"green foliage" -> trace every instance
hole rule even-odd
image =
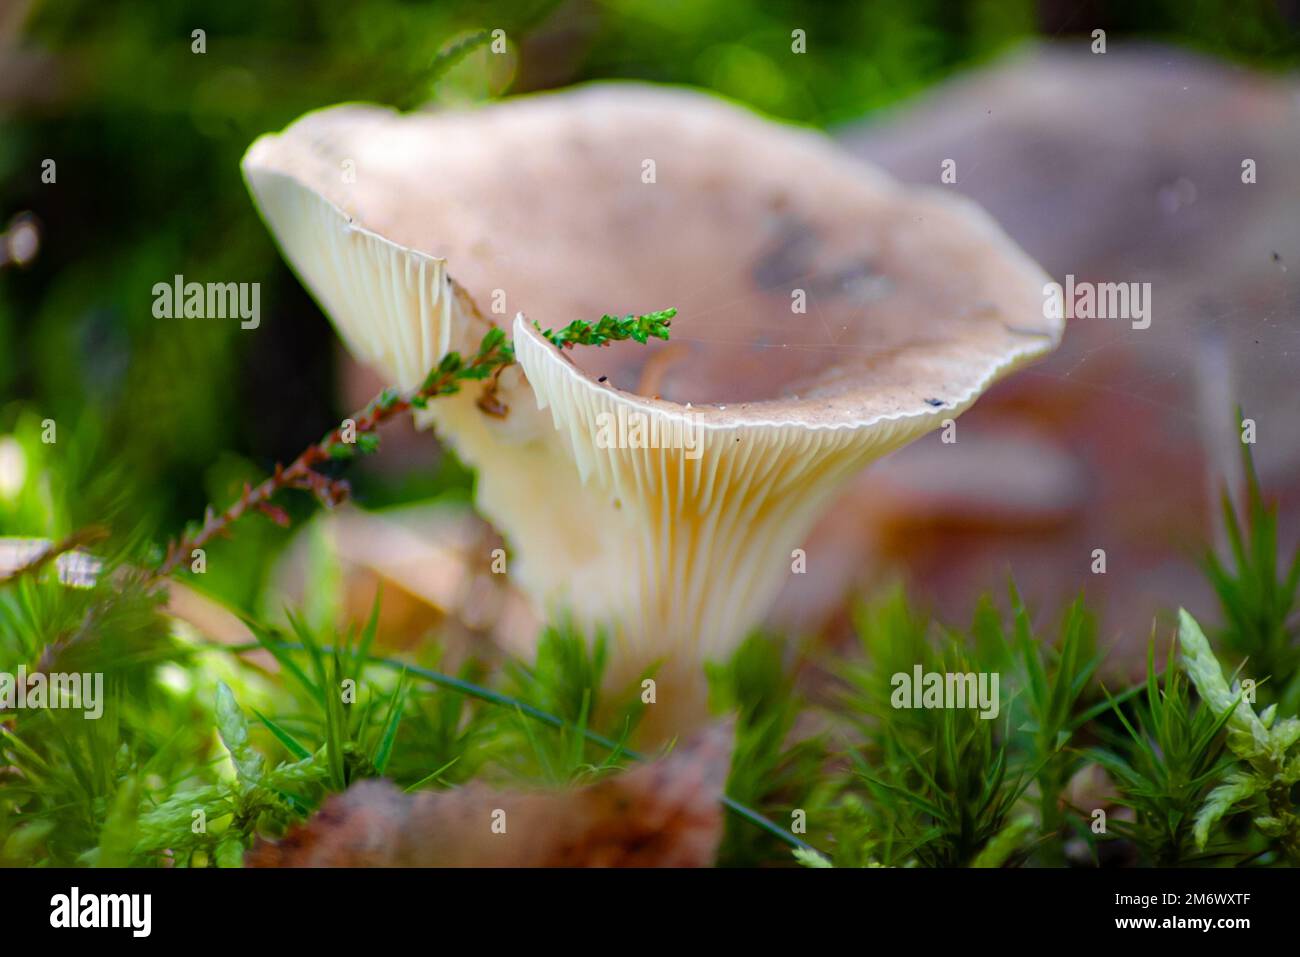
[[[558,348],[571,348],[578,345],[589,346],[602,346],[614,341],[631,340],[644,345],[652,337],[664,340],[669,340],[671,319],[676,315],[676,308],[640,315],[627,315],[622,318],[606,314],[594,322],[574,321],[559,330],[542,330],[539,324],[534,323],[535,328],[550,342]]]
[[[1113,814],[1108,824],[1114,832],[1131,841],[1140,849],[1146,862],[1158,866],[1185,866],[1206,861],[1193,841],[1193,823],[1210,788],[1223,778],[1230,762],[1225,756],[1222,732],[1230,713],[1217,714],[1210,708],[1191,699],[1187,678],[1171,661],[1160,680],[1153,643],[1148,646],[1147,673],[1143,697],[1133,699],[1131,719],[1118,701],[1111,699],[1112,708],[1124,731],[1120,735],[1102,725],[1098,730],[1107,747],[1089,749],[1088,756],[1109,772],[1120,790],[1119,803],[1133,810],[1134,821]]]
[[[1291,792],[1300,777],[1300,720],[1278,720],[1276,703],[1258,714],[1227,681],[1197,624],[1182,612],[1180,635],[1186,677],[1173,666],[1160,673],[1151,647],[1144,684],[1099,702],[1095,677],[1100,663],[1091,617],[1079,600],[1066,611],[1058,640],[1050,644],[1032,634],[1026,609],[1012,589],[1010,630],[989,602],[980,603],[968,636],[940,632],[896,594],[861,611],[857,621],[865,660],[840,667],[850,691],[845,707],[865,742],[849,751],[863,788],[842,781],[831,808],[835,821],[831,838],[836,866],[962,865],[995,866],[1026,860],[1041,864],[1065,864],[1065,842],[1073,832],[1096,849],[1099,841],[1087,825],[1092,808],[1072,808],[1067,795],[1072,777],[1090,761],[1102,767],[1115,783],[1115,802],[1130,813],[1110,813],[1107,839],[1132,843],[1146,863],[1165,866],[1213,863],[1224,858],[1259,863],[1295,860],[1300,823]],[[1212,566],[1237,648],[1285,649],[1277,636],[1291,609],[1291,571],[1279,580],[1270,557],[1276,550],[1275,513],[1263,509],[1253,478],[1248,500],[1253,532],[1249,544],[1234,530],[1239,572],[1233,577]],[[971,710],[894,708],[890,677],[919,667],[925,672],[998,672],[1003,677],[1003,721],[981,721]],[[1254,830],[1224,829],[1224,819],[1243,807],[1250,810]],[[1282,671],[1282,680],[1295,681],[1294,671]]]
[[[975,644],[983,653],[986,669],[1003,661],[1009,678],[1011,724],[1020,734],[1026,766],[1033,768],[1039,803],[1038,819],[1044,833],[1056,832],[1062,826],[1060,796],[1081,762],[1077,750],[1069,747],[1080,727],[1092,718],[1099,709],[1085,709],[1080,706],[1101,661],[1095,642],[1095,622],[1079,598],[1066,611],[1056,643],[1049,643],[1031,634],[1028,613],[1013,586],[1011,590],[1013,625],[1010,635],[1003,633],[1000,620],[989,603],[981,603],[971,630]]]
[[[826,757],[824,735],[801,732],[795,727],[808,704],[797,690],[784,643],[777,636],[757,633],[745,640],[727,662],[708,666],[713,711],[736,716],[736,740],[727,792],[731,797],[762,812],[781,825],[794,829],[798,810],[817,818],[813,808],[815,784]],[[719,860],[727,866],[752,866],[774,858],[782,851],[772,836],[735,817],[729,819]]]
[[[502,329],[494,327],[483,337],[476,353],[466,362],[458,352],[448,352],[429,373],[410,404],[422,409],[430,399],[457,393],[462,382],[483,380],[514,361],[514,351]],[[392,397],[382,396],[378,403],[384,408],[392,408]],[[575,320],[575,325],[585,325],[581,320]],[[382,405],[386,398],[389,404]]]
[[[839,668],[849,690],[844,707],[866,744],[849,752],[861,787],[848,786],[837,808],[836,863],[851,865],[999,866],[1035,852],[1039,863],[1063,863],[1062,793],[1082,761],[1072,742],[1099,709],[1086,705],[1099,662],[1092,620],[1080,600],[1068,608],[1055,644],[1033,636],[1026,608],[1011,588],[1011,629],[989,601],[980,602],[968,635],[942,631],[909,607],[900,591],[860,610],[856,622],[865,660]],[[911,676],[918,666],[923,674],[985,674],[998,677],[1000,715],[983,717],[977,708],[911,708],[896,700],[896,676]],[[1037,812],[1025,822],[1031,796]],[[1038,834],[1036,848],[1029,847],[1031,832]]]
[[[939,708],[931,727],[935,737],[922,743],[881,733],[876,739],[877,757],[873,764],[858,754],[858,771],[876,805],[878,823],[889,827],[890,839],[884,863],[899,863],[913,858],[925,867],[947,867],[971,864],[1003,830],[1013,809],[1029,784],[1029,776],[1012,768],[1004,733],[969,710]],[[956,657],[947,661],[956,670],[964,670],[965,660]]]
[[[1204,569],[1219,598],[1226,624],[1217,634],[1224,647],[1255,675],[1266,698],[1277,702],[1284,711],[1300,711],[1300,627],[1297,623],[1300,593],[1300,544],[1295,549],[1288,567],[1278,565],[1277,507],[1264,503],[1248,444],[1242,446],[1246,491],[1243,522],[1235,505],[1225,491],[1221,504],[1231,550],[1230,562],[1210,552],[1204,560]]]
[[[895,706],[898,675],[910,677],[918,664],[923,673],[964,673],[981,671],[958,635],[938,633],[924,617],[909,609],[899,591],[876,607],[863,609],[858,616],[859,636],[868,661],[845,669],[848,713],[857,717],[866,745],[849,751],[856,782],[847,785],[857,797],[839,807],[845,816],[837,834],[836,864],[843,855],[854,862],[898,866],[914,861],[924,866],[968,866],[1010,822],[1012,812],[1033,779],[1008,746],[1008,714],[990,721],[973,708],[916,708]],[[1008,660],[1006,646],[998,648],[999,660]]]
[[[1257,714],[1239,687],[1231,688],[1198,623],[1184,610],[1180,610],[1179,640],[1183,651],[1183,666],[1208,708],[1225,718],[1227,746],[1241,763],[1211,792],[1196,819],[1194,830],[1197,847],[1205,847],[1211,828],[1234,807],[1243,803],[1252,809],[1254,825],[1272,841],[1278,852],[1293,864],[1300,864],[1300,814],[1291,795],[1300,778],[1300,717],[1278,720],[1276,704]]]
[[[1021,814],[1008,822],[1002,830],[987,841],[981,851],[975,856],[970,865],[973,868],[989,869],[1002,867],[1014,858],[1021,855],[1024,842],[1037,828],[1037,822],[1031,814]]]
[[[345,634],[334,634],[327,644],[298,615],[288,615],[293,636],[300,650],[288,651],[289,637],[275,629],[252,623],[261,647],[272,654],[297,687],[300,711],[278,722],[259,714],[259,719],[293,757],[320,753],[330,790],[341,791],[357,779],[382,775],[389,765],[400,724],[408,704],[408,690],[404,674],[396,682],[367,680],[370,655],[378,630],[379,602],[378,597],[365,627]],[[244,779],[252,777],[249,758],[236,749],[246,739],[235,726],[228,733],[222,725],[222,737]],[[218,719],[232,710],[219,696]],[[318,747],[318,752],[300,742],[304,737]]]
[[[300,820],[314,807],[325,790],[326,771],[321,760],[315,757],[279,765],[250,785],[223,779],[175,790],[172,794],[141,812],[135,833],[136,839],[131,858],[133,864],[148,866],[239,866],[255,834],[278,835],[292,822]]]
[[[1204,703],[1192,701],[1188,680],[1171,668],[1158,678],[1152,651],[1143,687],[1089,706],[1095,664],[1087,618],[1078,602],[1066,613],[1059,641],[1050,646],[1032,637],[1025,611],[1013,594],[1010,626],[985,602],[968,635],[940,631],[896,594],[861,611],[858,621],[868,660],[837,664],[848,691],[825,721],[856,727],[845,774],[834,773],[823,736],[800,726],[812,707],[797,690],[787,651],[773,636],[753,636],[727,662],[709,667],[715,710],[735,714],[739,731],[728,794],[787,828],[795,809],[807,812],[809,842],[833,855],[804,850],[795,860],[807,866],[1004,866],[1057,861],[1072,822],[1047,819],[1044,808],[1060,813],[1067,778],[1083,760],[1097,761],[1114,779],[1132,822],[1113,814],[1114,840],[1133,842],[1150,864],[1198,864],[1229,856],[1265,864],[1294,858],[1298,817],[1289,797],[1300,767],[1295,751],[1300,721],[1256,713],[1227,682],[1194,621],[1183,615],[1184,668]],[[268,688],[222,651],[198,651],[153,628],[161,643],[141,676],[125,661],[111,678],[116,689],[134,680],[144,698],[114,693],[98,723],[50,711],[24,712],[0,727],[5,779],[0,787],[0,854],[6,864],[237,866],[257,835],[274,836],[312,811],[323,797],[362,777],[386,775],[408,789],[451,786],[471,778],[566,786],[641,759],[625,745],[641,711],[634,690],[602,702],[607,645],[562,626],[546,630],[533,663],[511,663],[500,673],[501,693],[471,682],[472,663],[457,678],[376,658],[378,605],[363,628],[323,635],[292,614],[288,633],[251,621],[260,647],[274,655],[283,676]],[[890,675],[920,660],[926,669],[961,672],[1000,668],[1010,690],[998,720],[984,720],[972,709],[904,709],[891,706]],[[77,620],[95,594],[26,581],[0,592],[9,601],[41,594],[51,607],[9,621]],[[749,865],[789,859],[770,835],[732,817],[719,863]],[[1246,837],[1225,832],[1222,819],[1247,810],[1254,828]],[[29,634],[13,646],[36,652],[43,641]],[[1102,742],[1083,750],[1072,743],[1083,734]],[[1100,719],[1105,711],[1123,731],[1114,734]],[[173,690],[177,673],[187,676],[183,692]]]
[[[217,688],[216,716],[217,730],[226,749],[229,753],[242,787],[247,789],[258,786],[263,772],[263,758],[250,746],[248,728],[245,718],[228,686],[222,681]]]
[[[600,696],[607,661],[606,638],[598,634],[590,643],[570,624],[546,627],[540,637],[535,661],[530,665],[512,661],[507,667],[509,694],[565,722],[554,735],[539,734],[535,721],[517,710],[502,716],[508,722],[503,743],[509,752],[512,771],[520,779],[539,778],[556,787],[592,778],[623,766],[626,744],[644,710],[634,689],[627,689],[606,707]],[[613,749],[596,744],[588,738],[589,730],[616,741]]]

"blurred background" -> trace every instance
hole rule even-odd
[[[3,1],[0,16],[0,322],[0,534],[57,537],[95,521],[158,543],[316,439],[382,386],[345,361],[331,327],[283,263],[243,188],[238,161],[254,138],[318,107],[354,99],[399,105],[460,104],[609,77],[688,84],[715,91],[774,116],[826,129],[903,179],[935,182],[942,157],[958,156],[961,189],[978,198],[1052,274],[1168,280],[1155,291],[1161,335],[1140,339],[1117,327],[1071,330],[1061,356],[1036,377],[1014,380],[971,413],[970,483],[926,485],[926,444],[851,495],[818,547],[836,573],[800,581],[777,610],[784,626],[806,631],[833,619],[867,570],[909,568],[919,592],[955,615],[1010,568],[1042,586],[1029,590],[1047,604],[1079,589],[1096,543],[1130,554],[1129,572],[1095,584],[1130,627],[1167,602],[1195,604],[1195,550],[1213,531],[1212,507],[1224,416],[1248,380],[1263,436],[1257,455],[1267,485],[1295,502],[1300,464],[1295,277],[1300,274],[1295,140],[1300,99],[1291,73],[1300,61],[1300,1],[1168,0],[1070,3],[1051,0],[923,0],[802,4],[772,0],[576,0],[511,3],[275,0]],[[430,440],[392,435],[396,448],[350,473],[360,505],[467,501],[472,478]],[[174,276],[261,283],[262,325],[254,331],[233,322],[168,322],[152,316],[152,285]],[[256,517],[233,540],[216,542],[203,588],[232,606],[252,609],[292,532]],[[1222,199],[1187,163],[1211,164],[1231,182],[1246,144],[1293,167],[1270,168],[1249,208]],[[1102,67],[1089,48],[1097,29],[1106,31],[1109,86],[1090,87]],[[1235,364],[1236,335],[1260,345],[1256,365]],[[1249,265],[1224,264],[1229,220]],[[505,30],[509,56],[488,56],[484,31]],[[790,68],[791,30],[806,30],[809,53]],[[47,418],[60,429],[57,446],[37,440]],[[305,495],[286,503],[297,519],[314,508]],[[1003,428],[1004,421],[1037,422],[1038,431]],[[43,161],[53,159],[56,181],[42,182]],[[1008,487],[1007,464],[1025,484]],[[1117,422],[1133,426],[1117,444]]]

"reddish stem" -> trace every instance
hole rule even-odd
[[[272,517],[285,516],[283,511],[269,505],[270,499],[283,489],[293,488],[311,491],[327,507],[335,507],[346,499],[349,491],[346,481],[329,478],[316,470],[316,466],[332,459],[330,450],[344,442],[345,424],[341,424],[321,441],[308,447],[288,467],[277,464],[273,474],[255,487],[245,486],[240,497],[219,514],[208,508],[200,529],[169,544],[166,557],[155,573],[156,579],[170,575],[192,554],[245,515],[250,509],[271,510]],[[427,383],[412,396],[384,401],[381,396],[352,418],[354,436],[374,432],[381,423],[412,408],[415,400],[436,398],[458,379],[457,372],[448,372]],[[498,352],[474,357],[465,369],[470,369],[498,362]]]

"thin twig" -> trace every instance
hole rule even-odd
[[[246,484],[240,497],[219,514],[209,508],[200,528],[169,544],[166,557],[155,574],[159,578],[169,576],[193,553],[253,509],[263,511],[280,524],[287,524],[287,514],[270,504],[271,498],[284,489],[310,490],[325,507],[334,507],[346,500],[350,490],[346,481],[329,477],[316,470],[317,466],[330,461],[350,458],[373,447],[373,443],[363,443],[362,437],[374,434],[380,424],[413,408],[421,408],[431,399],[457,391],[459,381],[482,379],[513,361],[513,353],[503,336],[489,333],[479,351],[468,363],[462,363],[454,352],[431,372],[422,386],[406,397],[387,389],[318,442],[308,447],[288,466],[277,464],[272,475],[253,488]]]

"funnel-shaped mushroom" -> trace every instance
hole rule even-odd
[[[433,403],[429,416],[479,473],[478,505],[514,547],[513,573],[545,611],[569,610],[582,624],[612,628],[633,667],[655,659],[693,661],[726,653],[762,616],[810,525],[850,473],[962,412],[996,379],[1057,344],[1063,323],[1043,302],[1047,277],[977,208],[949,192],[906,189],[842,154],[823,136],[767,121],[701,94],[631,85],[603,85],[451,113],[402,115],[380,108],[345,106],[317,112],[254,144],[243,163],[251,189],[287,256],[359,357],[402,386],[413,387],[445,348],[471,349],[487,328],[485,317],[510,309],[518,362],[500,385],[511,411],[503,420],[483,414],[469,393]],[[609,312],[640,312],[676,306],[671,342],[560,352],[534,331]]]

